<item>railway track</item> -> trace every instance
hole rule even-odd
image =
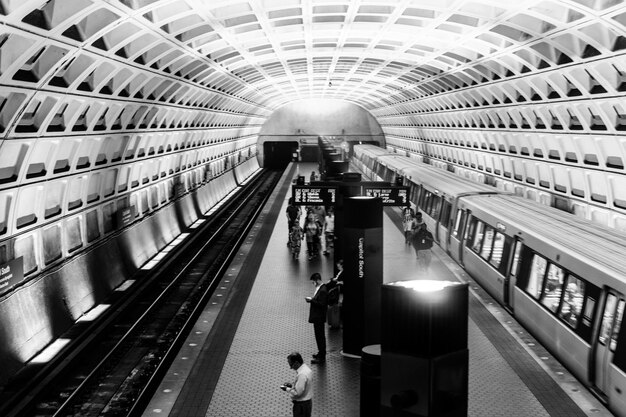
[[[127,416],[139,414],[148,402],[161,377],[205,304],[219,283],[224,272],[281,176],[282,172],[267,170],[212,217],[194,239],[157,273],[143,279],[146,283],[136,290],[123,304],[115,308],[114,318],[103,324],[66,360],[64,365],[32,382],[36,392],[25,393],[24,399],[10,410],[0,410],[0,414],[10,416]]]

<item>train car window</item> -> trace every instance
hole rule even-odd
[[[490,262],[495,268],[499,269],[502,260],[505,247],[505,240],[506,242],[505,236],[498,232],[496,232],[491,255]]]
[[[581,315],[578,320],[576,332],[582,339],[589,343],[590,343],[593,335],[593,324],[595,320],[596,308],[597,304],[596,300],[598,300],[601,292],[600,288],[588,282],[581,280],[584,284],[584,295]]]
[[[575,329],[577,326],[583,305],[585,290],[585,282],[570,274],[567,277],[564,287],[563,301],[559,310],[558,316],[570,326]]]
[[[472,217],[469,222],[469,227],[466,228],[465,238],[466,246],[471,247],[471,243],[473,240],[474,233],[478,222],[476,218]]]
[[[426,214],[430,215],[430,207],[432,195],[430,191],[422,190],[422,195],[420,200],[422,209]]]
[[[623,319],[624,305],[624,300],[620,300],[621,308],[621,313],[618,317],[620,326],[619,325],[619,330],[614,332],[616,342],[614,351],[613,362],[617,367],[623,371],[626,371],[626,327],[622,327],[621,323]]]
[[[598,340],[602,345],[606,345],[607,341],[611,338],[612,334],[614,312],[616,311],[617,297],[613,294],[609,293],[607,296],[606,303],[604,310],[604,316],[603,316],[600,330]]]
[[[494,239],[494,229],[489,226],[485,226],[484,228],[483,243],[480,255],[483,259],[488,261],[490,256]]]
[[[563,270],[554,264],[550,264],[549,266],[547,275],[545,280],[544,291],[541,300],[542,304],[553,312],[556,312],[559,306],[563,290],[564,274]]]
[[[441,196],[434,195],[432,196],[431,217],[434,219],[438,220],[441,208],[442,198]]]
[[[418,205],[416,204],[417,198],[417,189],[416,185],[411,182],[409,182],[409,200],[415,204]]]
[[[462,227],[465,215],[465,211],[460,209],[458,209],[456,214],[453,232],[453,236],[458,239],[459,239],[459,235],[461,231],[461,227]]]
[[[618,337],[620,333],[621,326],[623,318],[624,309],[625,305],[625,300],[621,299],[618,304],[616,315],[615,323],[614,325],[610,343],[609,347],[611,351],[615,352],[617,345]]]
[[[423,187],[420,187],[420,193],[418,197],[418,202],[419,202],[418,206],[424,211],[426,211],[426,202],[429,192],[423,189]]]
[[[473,236],[471,248],[473,251],[478,253],[480,250],[483,238],[484,230],[484,223],[477,221]]]
[[[384,176],[384,168],[385,168],[382,164],[378,163],[377,170],[376,169],[376,174],[381,178],[385,177]]]
[[[514,277],[517,277],[518,271],[520,265],[521,255],[521,251],[523,247],[523,245],[521,241],[516,241],[515,247],[514,258],[512,263],[510,275]]]
[[[441,225],[446,229],[448,229],[450,221],[451,211],[451,206],[450,202],[446,201],[447,200],[442,199],[443,205],[442,203],[441,218]]]
[[[534,253],[533,257],[530,271],[526,288],[526,291],[531,295],[537,299],[539,299],[541,294],[543,282],[548,263],[546,259]]]

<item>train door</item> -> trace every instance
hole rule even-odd
[[[617,343],[617,339],[624,312],[625,301],[624,296],[611,289],[608,289],[601,316],[600,328],[595,343],[594,366],[595,374],[595,388],[604,395],[610,395],[608,391],[611,387],[610,372],[610,367]]]
[[[438,226],[437,231],[438,236],[437,238],[440,246],[442,250],[447,251],[449,242],[449,233],[451,210],[452,206],[450,201],[449,201],[442,196],[441,201],[441,206]]]
[[[463,266],[463,239],[465,232],[465,227],[467,219],[469,215],[469,211],[458,209],[456,211],[454,223],[450,232],[450,237],[449,242],[448,253]]]
[[[521,251],[524,243],[519,239],[515,239],[513,245],[514,245],[512,253],[513,253],[509,270],[508,278],[504,282],[504,305],[512,314],[514,311],[514,292],[521,259]]]

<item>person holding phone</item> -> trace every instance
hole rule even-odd
[[[313,324],[316,343],[318,348],[318,353],[313,355],[312,364],[321,364],[325,363],[326,357],[326,345],[325,326],[327,314],[328,298],[328,290],[325,284],[322,283],[322,279],[320,273],[315,273],[311,275],[310,280],[315,284],[315,291],[312,297],[305,297],[306,302],[310,304],[309,320],[308,321]]]
[[[297,374],[294,383],[285,382],[280,388],[290,394],[293,404],[293,417],[311,417],[312,411],[313,386],[312,381],[312,371],[303,361],[301,354],[297,352],[292,352],[287,356],[288,363],[291,369],[295,370]]]

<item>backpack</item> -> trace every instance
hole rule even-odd
[[[432,235],[430,232],[426,232],[423,241],[424,239],[424,247],[428,249],[432,248],[433,244],[433,240],[434,240]]]
[[[299,211],[298,207],[292,205],[287,207],[287,213],[290,220],[295,221],[298,217]]]
[[[340,290],[339,292],[339,287],[340,286],[336,285],[329,290],[328,295],[328,305],[334,305],[338,304],[339,300]]]

